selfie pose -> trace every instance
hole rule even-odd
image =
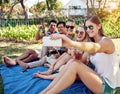
[[[48,71],[43,72],[39,72],[35,73],[34,74],[35,77],[39,77],[45,79],[53,79],[58,75],[59,71],[61,71],[68,61],[73,58],[79,60],[83,61],[83,63],[88,64],[89,62],[90,61],[86,58],[90,58],[89,57],[88,53],[83,52],[85,51],[81,51],[78,49],[73,48],[75,47],[69,47],[67,51],[67,52],[64,53],[53,63],[52,64],[48,70]],[[90,40],[88,36],[83,27],[83,25],[81,25],[76,29],[75,34],[75,38],[76,36],[75,40],[79,42],[85,41],[83,42],[87,41],[91,41]]]
[[[109,38],[104,35],[103,30],[102,24],[98,16],[93,16],[86,19],[84,28],[85,30],[88,34],[91,39],[92,37],[93,42],[79,42],[73,41],[64,35],[54,35],[54,33],[51,37],[52,40],[55,40],[61,38],[62,40],[62,45],[65,47],[72,47],[77,48],[84,51],[88,52],[90,55],[91,53],[90,60],[93,65],[94,63],[95,69],[93,70],[81,62],[74,59],[71,59],[67,64],[57,76],[46,89],[39,93],[42,94],[58,94],[65,89],[74,83],[77,77],[78,78],[95,94],[114,94],[114,90],[116,87],[117,81],[117,77],[119,68],[119,64],[117,59],[117,55],[115,50],[115,46],[113,42]]]

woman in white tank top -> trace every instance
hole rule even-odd
[[[59,74],[46,89],[41,92],[40,94],[57,94],[72,84],[76,79],[78,77],[93,93],[98,94],[111,94],[115,93],[113,92],[116,87],[117,81],[117,77],[119,68],[119,64],[117,58],[116,52],[115,51],[115,47],[112,41],[103,34],[103,30],[102,25],[100,20],[97,16],[93,16],[89,18],[88,18],[85,23],[85,28],[84,28],[93,42],[83,42],[79,43],[71,40],[64,35],[53,35],[52,34],[51,39],[57,39],[61,38],[62,40],[62,45],[66,47],[74,47],[87,52],[91,54],[90,60],[95,66],[95,70],[90,69],[90,68],[81,62],[77,62],[79,61],[73,59],[69,61],[65,67]]]

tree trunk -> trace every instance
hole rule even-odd
[[[25,9],[25,4],[24,6],[23,0],[20,0],[20,3],[23,9],[23,11],[25,18],[24,17],[25,20],[28,19],[28,15]]]
[[[50,8],[48,0],[46,0],[46,3],[48,11],[50,10]]]
[[[91,10],[90,11],[92,15],[95,14],[94,2],[94,0],[90,0],[91,6]]]
[[[107,0],[104,0],[103,8],[104,10]]]
[[[9,19],[13,9],[13,7],[19,3],[20,3],[23,9],[23,11],[25,18],[24,17],[25,20],[29,18],[28,17],[27,13],[25,9],[25,4],[24,6],[23,0],[17,0],[19,1],[15,1],[10,8],[9,12],[8,13],[7,19]]]
[[[9,11],[8,14],[7,19],[9,19],[12,12],[14,6],[20,2],[18,1],[16,2],[14,2],[12,6],[11,6]]]
[[[86,1],[87,9],[87,16],[89,16],[89,9],[88,0]]]

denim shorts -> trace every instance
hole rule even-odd
[[[104,78],[102,78],[103,84],[102,94],[114,94],[115,93],[115,89],[114,89],[109,86]]]

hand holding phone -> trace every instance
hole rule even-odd
[[[45,37],[47,36],[43,37],[43,46],[56,46],[61,47],[62,45],[62,39],[52,40],[51,41],[50,37]]]
[[[44,25],[39,25],[38,28],[39,31],[42,30],[42,33],[45,33],[45,30]]]

